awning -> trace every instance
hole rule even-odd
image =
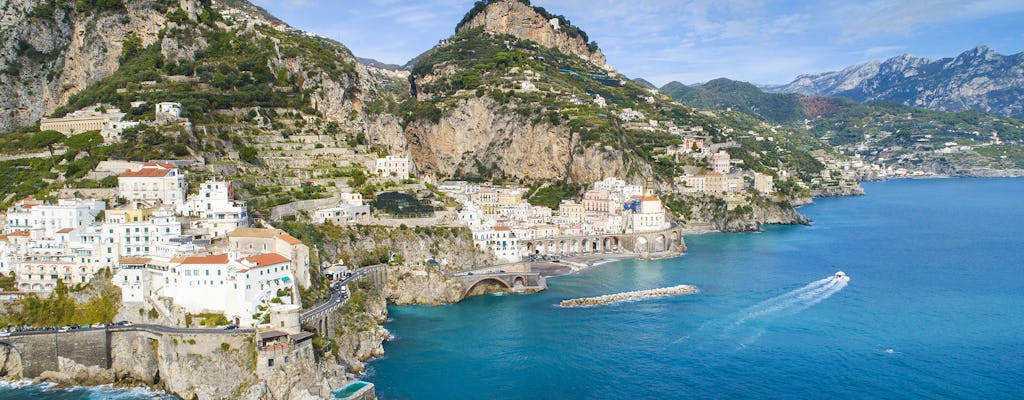
[[[290,277],[286,276],[281,279],[286,282],[290,281]]]

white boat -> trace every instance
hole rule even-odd
[[[834,274],[833,279],[841,279],[846,278],[846,274],[842,271],[839,271]]]

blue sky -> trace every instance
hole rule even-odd
[[[671,81],[695,83],[721,77],[760,83],[787,83],[800,74],[835,70],[873,59],[882,59],[905,53],[933,59],[951,57],[983,43],[1004,55],[1024,51],[1024,0],[920,0],[916,1],[858,0],[781,1],[761,0],[720,1],[716,0],[532,0],[533,4],[563,15],[597,41],[612,65],[631,78],[642,77],[660,86]],[[475,1],[471,0],[440,0],[418,1],[382,0],[252,0],[292,26],[335,39],[349,47],[356,55],[400,65],[453,34],[454,27]]]

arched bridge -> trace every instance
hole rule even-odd
[[[460,298],[464,299],[476,289],[484,285],[497,285],[508,291],[517,292],[534,292],[546,289],[546,283],[544,277],[537,272],[531,272],[528,264],[518,263],[486,268],[468,272],[459,273],[451,275],[452,278],[461,280],[464,284],[464,289]]]
[[[554,237],[525,240],[520,240],[520,245],[526,255],[555,255],[609,253],[634,253],[646,258],[685,253],[687,251],[681,228],[673,224],[670,228],[658,231],[617,234]]]

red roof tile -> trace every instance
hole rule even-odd
[[[164,177],[171,171],[167,169],[153,168],[144,168],[138,171],[132,171],[128,170],[118,176],[121,177],[141,177],[145,178],[150,177]]]
[[[287,243],[293,245],[301,244],[302,242],[298,239],[294,237],[287,233],[282,232],[279,237]]]
[[[177,168],[177,166],[173,164],[165,163],[154,162],[150,161],[150,162],[145,162],[144,167],[157,167],[157,166],[169,169],[176,168]]]
[[[269,253],[248,257],[244,259],[251,263],[256,267],[260,267],[277,264],[284,263],[288,263],[291,261],[289,259],[276,253]]]

